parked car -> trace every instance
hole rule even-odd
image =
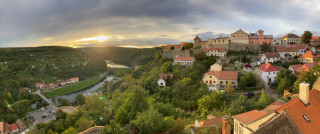
[[[246,93],[243,95],[250,99],[251,98],[255,96],[256,95],[252,92],[247,92],[249,93]]]

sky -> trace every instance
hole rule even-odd
[[[142,46],[146,47],[164,44],[177,44],[183,41],[192,41],[197,34],[204,40],[210,38],[215,38],[221,35],[228,35],[240,29],[248,33],[257,31],[261,29],[265,31],[265,34],[271,34],[275,37],[280,37],[288,33],[292,33],[300,35],[306,30],[310,31],[315,35],[320,35],[320,0],[216,0],[0,0],[0,47],[19,47],[52,46],[88,47],[105,46]]]

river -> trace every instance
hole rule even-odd
[[[113,80],[114,76],[110,75],[106,75],[108,76],[102,81],[87,89],[86,89],[72,93],[63,95],[57,96],[55,102],[56,104],[60,103],[58,101],[59,98],[64,99],[66,99],[71,102],[72,101],[74,101],[76,96],[79,94],[83,94],[85,96],[89,96],[93,93],[98,89],[102,87],[103,87],[103,86],[106,81],[110,81]],[[106,60],[107,66],[111,68],[128,68],[127,66],[113,63],[109,60]]]

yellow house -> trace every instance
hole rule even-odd
[[[240,29],[240,30],[237,31],[231,34],[231,39],[230,37],[231,41],[231,42],[236,43],[242,43],[247,44],[249,43],[248,39],[249,41],[249,35]]]
[[[285,102],[277,101],[268,106],[264,109],[259,111],[258,110],[254,110],[244,113],[233,116],[234,120],[234,134],[248,134],[252,133],[256,131],[264,124],[274,117],[277,113],[276,114],[275,110],[285,104],[283,103]]]
[[[237,71],[211,71],[209,72],[204,74],[203,80],[202,81],[207,84],[208,87],[210,91],[216,90],[221,88],[225,88],[228,83],[229,83],[236,88],[237,86],[237,82],[238,76]]]
[[[230,44],[230,38],[227,36],[224,37],[220,36],[219,38],[213,39],[208,39],[207,43],[207,47],[212,47],[214,45],[226,44]]]
[[[316,53],[311,53],[313,52],[309,51],[308,52],[303,55],[302,54],[299,58],[299,61],[305,63],[318,63],[320,60],[320,55]]]

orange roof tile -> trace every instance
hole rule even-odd
[[[233,116],[233,118],[234,118],[241,122],[242,123],[246,124],[247,125],[264,116],[267,115],[267,111],[263,110],[259,111],[257,110],[254,110],[244,113]]]
[[[172,46],[176,49],[178,49],[182,46],[180,45],[167,45],[167,47],[166,45],[164,49],[166,50],[170,50]]]
[[[238,76],[237,71],[211,71],[205,74],[208,75],[213,75],[219,79],[222,80],[237,80],[238,78]]]
[[[280,70],[272,65],[273,64],[268,63],[266,64],[262,64],[258,69],[265,72],[279,71]]]
[[[175,60],[188,61],[190,61],[196,58],[192,57],[177,57],[173,59]]]
[[[314,66],[318,64],[315,63],[309,63],[302,65],[303,64],[291,65],[290,64],[291,68],[295,71],[293,72],[299,72],[308,71]]]
[[[307,106],[298,98],[295,99],[285,104],[277,109],[276,111],[281,113],[282,112],[287,112],[290,117],[292,120],[300,130],[304,133],[319,133],[320,127],[320,106],[319,108],[320,102],[320,91],[314,89],[309,92],[309,105]],[[304,119],[303,115],[305,115],[310,119],[310,123],[309,123]]]
[[[301,56],[299,57],[302,58],[320,58],[320,55],[316,53],[311,53],[313,52],[309,51],[308,52],[304,54]]]

